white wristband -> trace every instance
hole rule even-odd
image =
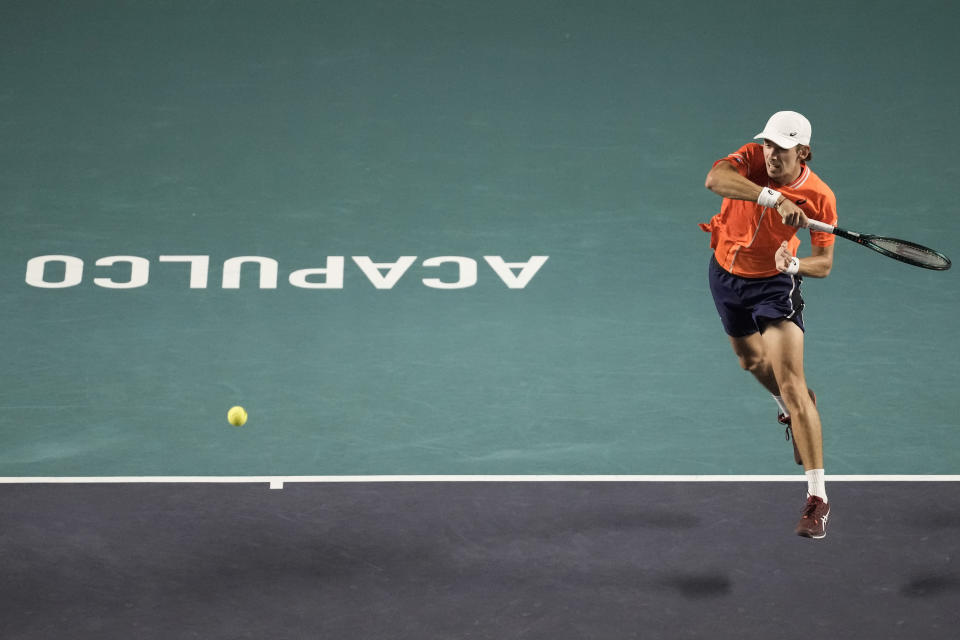
[[[799,272],[800,260],[796,257],[792,257],[790,264],[784,272],[785,273],[791,275],[797,274]]]
[[[775,208],[782,194],[780,192],[765,186],[762,190],[757,200],[757,203],[764,207]]]

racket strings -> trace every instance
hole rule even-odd
[[[869,242],[890,256],[919,266],[936,269],[948,269],[951,263],[945,256],[929,248],[906,241],[893,238],[879,237],[872,237]]]

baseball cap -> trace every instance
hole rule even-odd
[[[769,139],[782,148],[792,148],[798,144],[809,146],[812,132],[810,122],[802,114],[792,111],[780,111],[771,116],[762,132],[756,135],[754,139]]]

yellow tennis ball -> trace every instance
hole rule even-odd
[[[242,406],[235,406],[230,408],[227,415],[229,423],[234,426],[243,426],[247,420],[248,416],[247,412]]]

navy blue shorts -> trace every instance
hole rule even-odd
[[[780,274],[767,278],[750,279],[730,274],[719,265],[712,255],[709,270],[710,288],[725,331],[730,337],[741,337],[761,332],[772,322],[784,319],[792,321],[804,330],[802,315],[804,304],[801,294],[801,277],[797,275]]]

